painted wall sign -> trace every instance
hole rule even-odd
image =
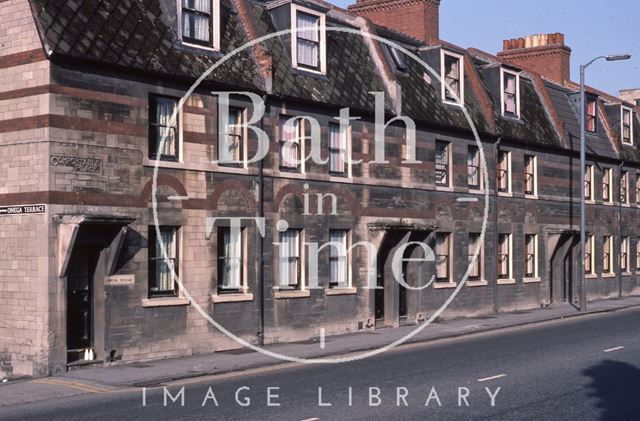
[[[114,275],[105,277],[104,284],[108,286],[126,286],[135,284],[135,275],[132,274],[128,275]]]
[[[100,173],[102,166],[102,160],[93,158],[82,158],[71,156],[61,156],[55,155],[50,157],[50,164],[54,167],[69,167],[74,169],[72,170],[76,172],[95,173]]]
[[[24,215],[27,214],[42,214],[46,213],[46,205],[42,204],[36,205],[24,205],[8,206],[4,206],[0,207],[0,216]]]

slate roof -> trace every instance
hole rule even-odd
[[[86,62],[136,72],[194,80],[220,60],[223,54],[256,38],[285,28],[279,28],[269,9],[285,5],[287,1],[267,2],[252,0],[221,0],[221,52],[209,51],[181,44],[177,28],[175,0],[30,0],[36,21],[45,49],[52,60]],[[427,124],[467,131],[470,126],[461,108],[442,103],[439,83],[429,82],[421,65],[408,58],[409,71],[404,74],[395,73],[388,57],[358,35],[327,31],[327,75],[312,75],[292,69],[288,37],[274,38],[264,43],[264,49],[269,55],[271,83],[267,83],[263,62],[252,49],[246,49],[208,76],[206,81],[211,84],[270,93],[278,97],[322,104],[336,109],[346,107],[365,112],[374,110],[374,98],[369,91],[387,92],[386,111],[394,112],[394,99],[389,97],[390,84],[397,84],[401,92],[402,113]],[[379,36],[391,39],[422,55],[426,47],[458,49],[472,65],[465,78],[465,105],[476,127],[482,133],[534,145],[578,150],[579,129],[574,85],[564,86],[540,79],[536,74],[523,72],[521,79],[521,117],[518,121],[501,116],[500,93],[490,88],[480,69],[488,64],[502,64],[496,57],[474,49],[465,50],[442,41],[425,47],[420,41],[390,29],[373,25],[369,22],[366,26]],[[640,150],[636,147],[618,147],[612,128],[616,128],[614,111],[603,111],[604,124],[599,124],[599,133],[588,137],[588,154],[640,163]],[[360,29],[356,26],[366,21],[330,4],[314,0],[304,0],[327,10],[327,26]],[[636,115],[633,144],[640,145],[640,125]],[[591,90],[610,104],[614,97]],[[246,10],[236,10],[239,4],[246,5]]]

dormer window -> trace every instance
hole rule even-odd
[[[597,130],[597,100],[594,98],[587,98],[586,113],[586,130],[591,133],[595,133]]]
[[[623,105],[621,113],[622,113],[621,118],[621,126],[622,142],[628,144],[633,144],[633,112],[631,108],[625,107]]]
[[[186,44],[217,49],[220,47],[220,7],[219,0],[179,0],[181,4],[181,18],[180,20],[182,41]]]
[[[502,114],[507,117],[518,118],[520,117],[520,76],[518,72],[511,71],[503,68],[501,71],[501,82],[502,104]]]
[[[441,57],[441,70],[442,92],[442,97],[445,102],[457,104],[464,104],[464,59],[462,55],[449,52],[442,50]]]
[[[404,56],[398,49],[390,45],[386,44],[387,50],[394,64],[397,71],[402,72],[408,72],[408,66]]]
[[[325,21],[325,15],[319,12],[293,4],[291,5],[292,16],[292,53],[293,67],[320,73],[326,73],[326,44]]]

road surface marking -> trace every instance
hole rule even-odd
[[[490,376],[492,377],[483,378],[476,380],[479,382],[484,382],[493,380],[501,378],[506,377],[506,374],[498,374],[500,375]]]
[[[189,200],[189,197],[187,196],[169,196],[167,199],[171,201],[184,201]]]
[[[303,421],[317,421],[320,419],[318,418],[307,418],[309,419],[300,420]]]
[[[101,393],[110,391],[110,389],[97,387],[81,383],[60,380],[48,378],[46,379],[39,379],[34,381],[34,382],[42,384],[54,385],[67,387],[78,390],[90,393]]]
[[[321,349],[325,349],[325,328],[321,328],[320,331],[320,347]]]
[[[478,198],[466,198],[462,197],[464,198],[458,198],[457,201],[460,202],[478,202]]]
[[[617,347],[604,350],[603,352],[607,353],[619,350],[624,349],[624,346],[621,346]]]

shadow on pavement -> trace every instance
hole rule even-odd
[[[601,412],[600,421],[627,421],[640,419],[640,369],[633,365],[619,361],[605,360],[583,371],[583,374],[591,379],[589,396],[597,400],[597,407]]]

